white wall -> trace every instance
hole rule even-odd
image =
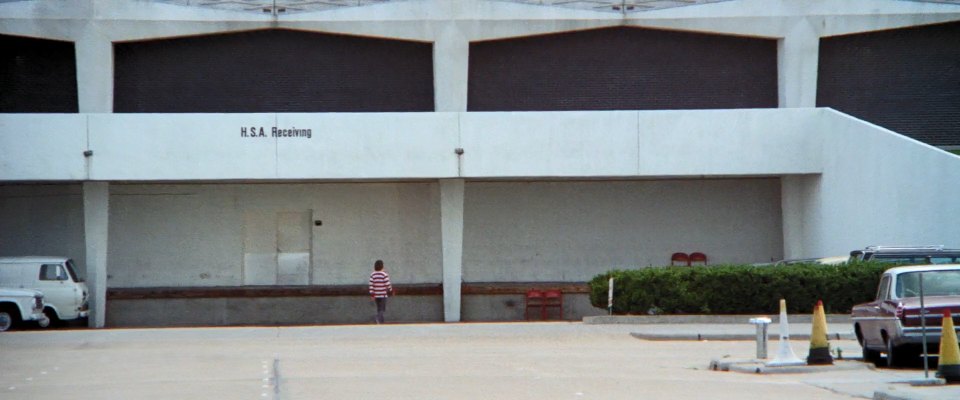
[[[625,269],[653,265],[669,265],[672,252],[705,252],[712,263],[747,263],[780,259],[782,255],[780,204],[780,184],[778,179],[743,179],[735,180],[578,181],[562,182],[469,182],[466,187],[464,233],[464,282],[560,281],[582,282],[611,269]]]
[[[583,146],[582,153],[569,152],[570,165],[556,164],[570,175],[593,169],[590,160],[607,159],[627,174],[633,161],[638,175],[622,181],[543,181],[535,176],[550,174],[555,154],[530,152],[532,161],[509,161],[525,152],[506,157],[494,146],[467,149],[465,156],[501,158],[506,176],[525,164],[526,181],[467,181],[464,213],[464,281],[584,280],[610,267],[663,264],[671,251],[704,251],[716,262],[756,262],[770,258],[839,255],[870,244],[941,244],[960,247],[959,207],[960,158],[832,110],[795,109],[709,112],[573,113],[547,127]],[[111,184],[109,286],[242,285],[244,213],[250,211],[280,212],[309,210],[324,225],[313,228],[311,284],[357,284],[377,257],[388,261],[398,283],[434,283],[442,281],[439,184],[415,181],[403,183],[221,184]],[[62,254],[83,260],[81,197],[77,185],[0,185],[0,254]],[[658,148],[670,149],[674,133],[693,143],[689,160],[667,158],[671,151],[651,151],[647,165],[642,157],[618,161],[619,155],[589,131],[591,118],[608,121],[630,114],[653,121],[642,126],[666,126]],[[648,180],[668,173],[695,179],[702,175],[740,173],[741,179],[696,179]],[[526,149],[543,145],[576,150],[565,141],[553,143],[535,132]],[[539,113],[503,116],[533,131]],[[586,132],[580,136],[561,130],[580,119]],[[738,130],[754,138],[740,147],[729,135]],[[54,147],[70,148],[71,140],[39,142]],[[782,180],[749,176],[789,175]],[[600,143],[592,149],[584,138],[594,138]],[[767,170],[759,160],[772,157]],[[45,120],[24,119],[43,126]],[[610,151],[611,157],[589,151]],[[7,116],[5,120],[19,120],[22,116]],[[94,157],[112,153],[98,150]],[[50,175],[41,168],[38,177]],[[24,141],[41,140],[25,135]]]
[[[208,286],[239,286],[244,284],[245,231],[275,228],[244,225],[245,214],[259,212],[264,214],[308,210],[323,225],[311,227],[311,285],[364,284],[375,259],[384,259],[395,283],[441,283],[442,263],[439,183],[401,182],[396,183],[255,184],[111,184],[107,287]],[[464,213],[463,280],[468,282],[555,281],[582,282],[608,269],[667,264],[672,251],[705,251],[712,263],[768,261],[781,258],[779,179],[699,180],[508,182],[466,182]],[[83,264],[83,224],[79,187],[72,186],[0,186],[0,255],[46,254],[71,256]]]
[[[457,113],[319,113],[312,114],[90,114],[90,146],[95,152],[91,165],[91,179],[108,180],[336,179],[407,178],[456,176]],[[271,137],[274,127],[281,129],[310,130],[309,137]],[[262,128],[265,137],[249,135],[259,135]]]
[[[252,229],[273,229],[273,227],[244,226],[244,213],[258,212],[267,215],[284,212],[311,211],[314,219],[323,222],[320,226],[311,225],[311,285],[365,284],[375,259],[383,259],[395,283],[436,283],[441,281],[441,264],[439,190],[437,184],[411,182],[358,184],[164,185],[115,184],[111,186],[109,268],[108,287],[186,286],[232,286],[244,284],[244,231]]]
[[[44,185],[0,185],[0,256],[15,256],[34,255],[63,256],[73,258],[82,276],[86,276],[86,258],[84,240],[84,220],[81,188],[79,184],[48,184]]]
[[[336,179],[384,179],[526,177],[629,177],[767,175],[819,173],[821,163],[817,151],[821,126],[816,109],[767,109],[761,110],[532,112],[464,113],[335,113],[305,114],[82,114],[71,119],[68,131],[60,118],[46,119],[27,114],[0,114],[0,124],[11,132],[31,130],[48,131],[64,130],[59,135],[0,136],[22,151],[5,151],[0,179],[11,181],[56,180],[154,181],[219,180]],[[310,129],[311,137],[270,137],[272,129]],[[266,137],[242,137],[244,127],[248,135],[263,128]],[[77,174],[84,162],[89,163],[89,175]],[[94,155],[85,159],[83,151],[87,142]],[[459,147],[466,151],[459,159],[454,150]]]
[[[814,41],[820,37],[960,20],[959,5],[891,0],[742,0],[625,15],[481,0],[434,0],[398,2],[323,12],[284,15],[275,21],[270,15],[117,0],[63,2],[29,1],[0,3],[0,33],[77,42],[80,115],[0,114],[0,182],[107,181],[400,180],[446,178],[569,178],[760,177],[783,176],[784,234],[789,254],[800,257],[836,254],[871,243],[913,241],[949,242],[943,237],[957,237],[955,225],[942,221],[957,216],[948,199],[957,197],[953,187],[934,183],[956,179],[956,158],[866,124],[822,110],[759,110],[537,113],[263,114],[149,115],[91,114],[112,112],[111,42],[271,28],[286,28],[435,42],[438,56],[454,56],[454,62],[437,61],[437,110],[461,111],[465,108],[468,42],[621,25],[776,38],[780,40],[780,102],[783,107],[811,106],[816,86]],[[240,126],[288,127],[313,128],[313,140],[240,138]],[[203,210],[208,205],[145,197],[172,211],[189,205]],[[881,175],[907,190],[895,192],[869,184]],[[876,214],[914,217],[911,227],[898,227],[893,217],[876,218]],[[201,229],[225,230],[230,223],[219,222]],[[909,161],[877,156],[881,154],[910,155]],[[459,164],[453,148],[465,148]],[[233,245],[219,244],[212,248],[224,252]],[[91,148],[95,155],[85,159],[81,152]],[[366,194],[340,200],[349,204]],[[124,209],[136,209],[135,200]]]
[[[270,138],[240,138],[242,127],[264,127],[268,130],[275,125],[275,114],[89,114],[89,144],[95,155],[90,158],[90,180],[163,180],[220,179],[264,179],[277,177],[277,140]]]
[[[0,181],[9,180],[83,180],[87,177],[84,153],[86,149],[86,116],[73,114],[0,114]]]
[[[444,177],[457,175],[457,163],[454,149],[458,147],[456,134],[459,114],[455,113],[386,113],[371,115],[363,113],[322,113],[318,114],[277,114],[277,127],[313,128],[314,139],[285,138],[277,140],[277,178],[287,179],[323,177],[337,179]]]
[[[819,110],[825,134],[823,142],[823,172],[818,188],[809,191],[815,205],[813,218],[807,220],[813,227],[804,253],[815,255],[841,255],[868,245],[920,245],[939,244],[960,248],[960,157],[832,110]]]

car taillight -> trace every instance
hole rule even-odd
[[[904,307],[902,303],[898,303],[895,315],[897,319],[904,319]]]

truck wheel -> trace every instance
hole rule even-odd
[[[11,311],[9,308],[0,309],[0,332],[6,331],[11,329],[15,327],[19,322],[19,314]]]
[[[43,314],[47,317],[46,323],[41,322],[43,321],[38,321],[38,326],[41,328],[45,328],[57,326],[60,322],[56,312],[51,308],[48,307],[43,310]]]

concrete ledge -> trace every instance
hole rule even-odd
[[[932,386],[934,387],[919,388],[901,387],[893,388],[886,390],[874,391],[873,400],[933,400],[956,399],[960,392],[960,388],[945,386]]]
[[[916,400],[916,398],[912,397],[908,394],[895,393],[891,393],[887,391],[875,391],[873,398],[875,400]]]
[[[726,340],[735,341],[742,340],[756,340],[756,334],[724,333],[707,333],[687,332],[665,333],[648,333],[634,332],[629,335],[639,339],[661,341],[692,340],[692,341],[711,340],[721,341]],[[833,332],[828,334],[830,340],[856,340],[855,334],[848,332]],[[810,340],[810,334],[790,334],[790,340]],[[778,341],[780,337],[778,333],[771,333],[767,336],[769,341]]]
[[[882,389],[874,391],[873,399],[878,400],[929,400],[960,399],[960,385],[953,385],[945,384],[944,379],[934,378],[932,373],[930,378],[920,378],[904,381],[891,382]]]
[[[762,360],[752,359],[748,360],[738,359],[716,359],[711,361],[710,365],[710,369],[716,371],[724,371],[759,374],[802,373],[812,373],[842,371],[855,370],[871,370],[875,368],[872,364],[866,363],[858,359],[853,359],[835,360],[833,365],[810,365],[774,367],[764,365],[769,360]]]
[[[709,324],[749,324],[749,319],[757,317],[757,315],[660,315],[640,316],[636,315],[624,316],[588,316],[583,318],[583,324]],[[849,314],[831,314],[826,316],[828,324],[838,323],[843,324],[853,323]],[[788,315],[788,321],[792,323],[811,323],[812,314],[800,314],[796,315]],[[778,316],[772,314],[773,325],[778,324]]]

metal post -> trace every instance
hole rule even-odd
[[[926,324],[925,322],[927,313],[926,312],[924,300],[923,272],[919,272],[919,285],[920,307],[920,315],[922,334],[922,345],[924,365],[924,373],[925,379],[929,379],[929,372],[927,339]]]
[[[759,318],[752,318],[748,321],[752,324],[756,325],[756,337],[757,347],[756,349],[757,359],[767,359],[768,335],[768,326],[773,321],[769,318],[761,317]]]
[[[608,294],[608,315],[612,315],[613,303],[614,280],[613,276],[610,279],[609,277]]]

